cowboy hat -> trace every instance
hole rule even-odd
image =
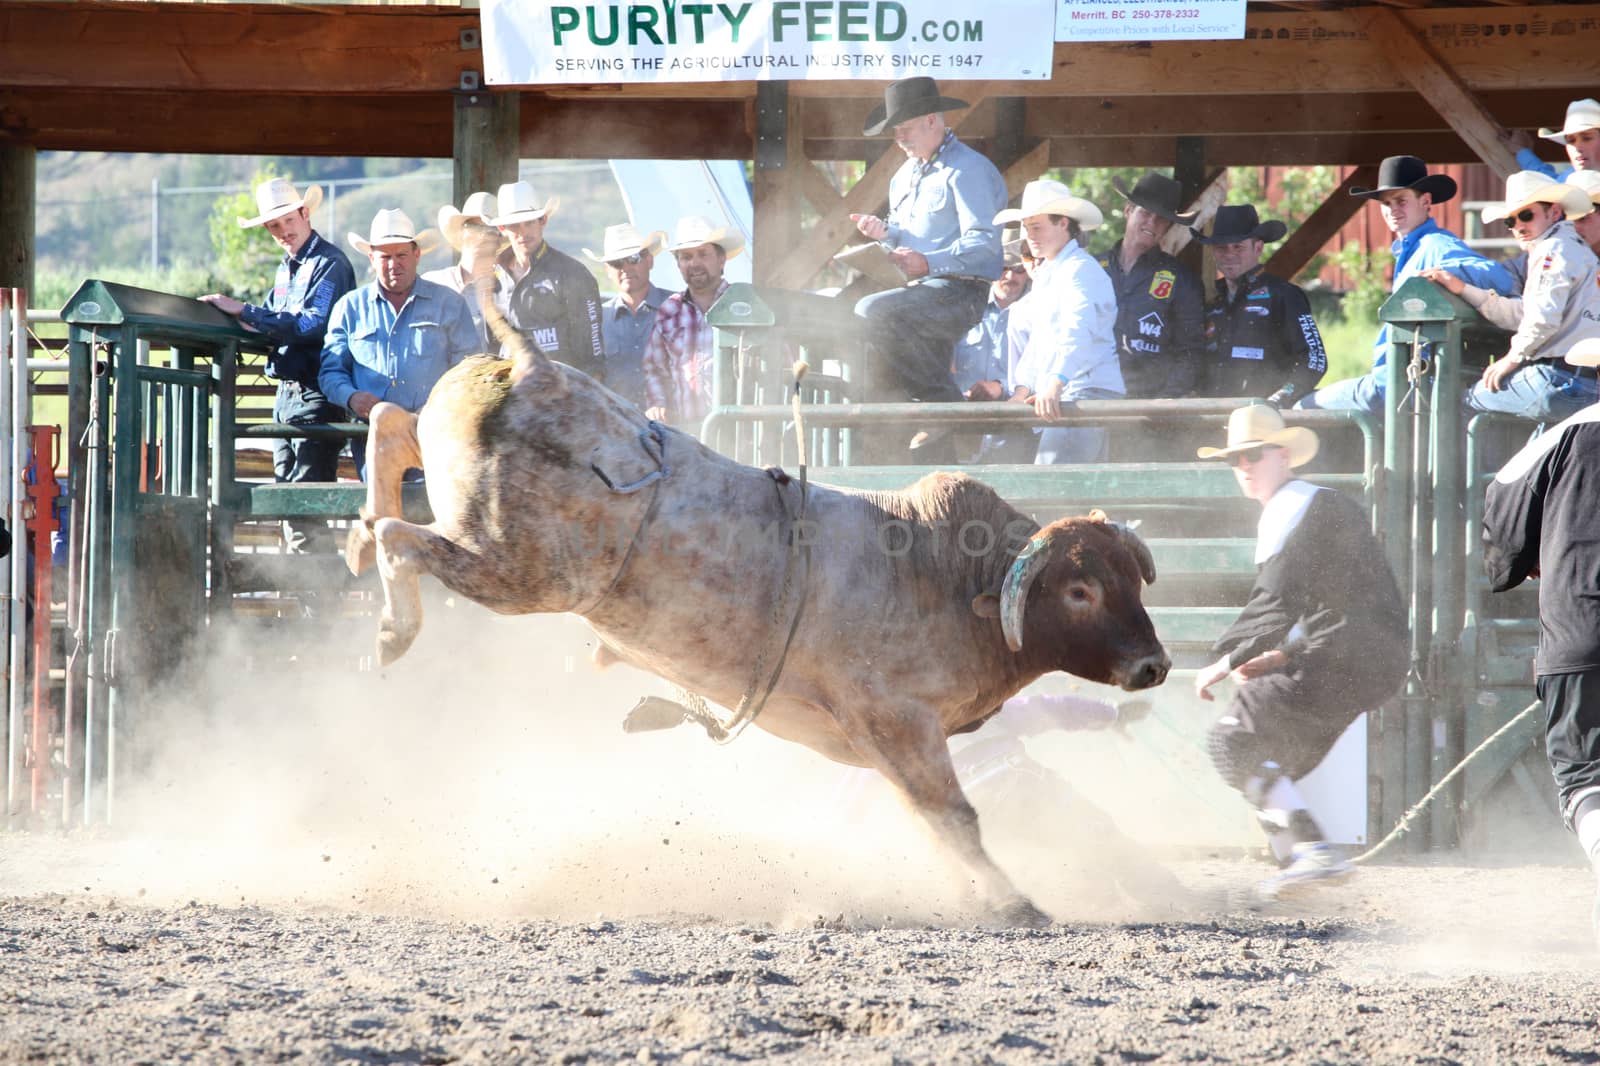
[[[1113,185],[1117,192],[1132,204],[1143,208],[1173,223],[1186,226],[1193,226],[1200,212],[1180,213],[1178,209],[1182,201],[1182,185],[1176,180],[1158,172],[1150,171],[1140,177],[1130,192],[1120,178],[1113,178]]]
[[[444,238],[451,246],[459,249],[465,226],[468,222],[477,222],[487,226],[488,220],[496,210],[496,200],[489,192],[479,191],[469,195],[460,210],[447,203],[438,210],[438,227]]]
[[[373,248],[406,243],[416,243],[421,253],[426,254],[434,247],[435,231],[431,229],[418,233],[410,217],[401,209],[381,209],[374,216],[367,239],[353,232],[347,233],[347,241],[362,255],[368,255]]]
[[[1427,173],[1427,164],[1417,156],[1402,155],[1389,157],[1382,161],[1379,168],[1378,185],[1372,189],[1352,187],[1349,195],[1360,198],[1374,198],[1385,192],[1412,189],[1419,194],[1428,193],[1434,204],[1441,204],[1453,198],[1457,191],[1456,181],[1447,175]]]
[[[526,221],[535,221],[546,218],[558,208],[560,200],[554,197],[547,199],[540,207],[533,188],[528,182],[519,181],[500,185],[498,192],[496,217],[484,220],[491,226],[503,226]]]
[[[883,104],[874,106],[866,118],[863,130],[863,136],[877,136],[885,130],[908,120],[926,115],[969,107],[965,101],[942,96],[933,77],[919,76],[892,82],[885,88]]]
[[[1590,338],[1577,342],[1563,357],[1564,361],[1570,365],[1580,367],[1589,367],[1600,366],[1600,338]]]
[[[1536,171],[1518,171],[1506,179],[1506,198],[1503,203],[1482,208],[1482,221],[1489,223],[1508,218],[1535,203],[1557,204],[1570,216],[1583,216],[1593,209],[1588,193],[1575,184],[1565,184]]]
[[[646,237],[642,237],[630,222],[607,227],[604,233],[603,245],[599,254],[588,248],[583,248],[583,254],[595,262],[607,263],[628,258],[641,252],[647,252],[654,256],[661,252],[666,242],[666,232],[659,230],[653,231]]]
[[[1233,410],[1228,419],[1226,445],[1222,448],[1200,447],[1195,454],[1201,459],[1225,459],[1235,454],[1266,445],[1278,446],[1288,450],[1290,467],[1298,467],[1311,460],[1317,454],[1319,442],[1316,433],[1305,427],[1286,427],[1279,411],[1268,404],[1253,404]]]
[[[1541,128],[1538,135],[1542,138],[1564,144],[1567,136],[1590,129],[1600,129],[1600,102],[1593,98],[1574,100],[1568,106],[1563,127],[1559,130],[1548,128]]]
[[[1042,179],[1028,182],[1024,188],[1019,207],[1002,211],[994,216],[993,223],[997,225],[1007,225],[1040,215],[1061,215],[1076,220],[1084,231],[1094,230],[1103,224],[1104,218],[1099,209],[1088,201],[1073,195],[1065,185],[1055,180]]]
[[[1585,170],[1575,170],[1568,173],[1565,179],[1565,183],[1576,187],[1584,191],[1596,207],[1600,207],[1600,172]]]
[[[722,248],[727,259],[735,258],[743,249],[745,244],[743,236],[728,226],[715,227],[710,220],[702,216],[687,216],[678,220],[672,244],[666,249],[674,253],[707,244],[715,244]]]
[[[322,201],[322,190],[316,185],[309,186],[303,198],[287,179],[273,178],[257,186],[255,192],[258,215],[252,218],[235,217],[240,228],[249,228],[260,225],[289,213],[304,206],[309,213],[315,211]]]
[[[1214,217],[1212,231],[1209,236],[1197,232],[1195,238],[1200,244],[1211,245],[1230,244],[1249,239],[1261,240],[1265,243],[1273,243],[1283,238],[1287,231],[1286,225],[1280,220],[1260,220],[1256,208],[1252,205],[1225,205],[1218,207]]]
[[[1022,265],[1023,256],[1026,251],[1024,240],[1018,229],[1007,227],[1002,234],[1003,265],[1008,266]]]

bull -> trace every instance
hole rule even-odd
[[[451,590],[500,613],[575,612],[588,620],[610,654],[717,704],[749,706],[753,693],[765,699],[757,725],[841,763],[874,768],[892,783],[970,873],[981,898],[999,920],[1018,925],[1049,922],[985,853],[975,812],[959,787],[947,745],[949,735],[976,729],[1011,696],[1045,673],[1059,670],[1133,691],[1161,684],[1171,663],[1141,602],[1141,583],[1156,579],[1151,554],[1135,532],[1096,515],[1061,519],[1041,528],[979,481],[959,473],[933,473],[901,492],[866,492],[811,486],[725,458],[683,433],[657,425],[605,387],[509,335],[510,358],[471,357],[443,376],[418,415],[381,403],[370,416],[368,500],[347,544],[347,564],[358,575],[375,561],[384,587],[377,658],[391,664],[410,647],[422,624],[419,576],[429,572]],[[433,523],[421,526],[401,519],[400,485],[406,468],[424,466]]]

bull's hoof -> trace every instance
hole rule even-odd
[[[1019,897],[998,907],[995,916],[1000,923],[1008,927],[1041,929],[1049,927],[1054,920],[1025,897]]]
[[[604,670],[617,663],[623,661],[621,656],[602,641],[597,641],[596,645],[591,654],[591,663],[599,670]]]
[[[347,567],[353,575],[359,576],[367,569],[373,565],[376,559],[376,540],[371,529],[363,522],[357,522],[351,526],[347,536],[345,551],[345,560]]]
[[[405,631],[395,625],[386,617],[381,623],[376,645],[376,649],[379,665],[385,667],[391,665],[408,651],[418,634],[418,628],[414,627]]]

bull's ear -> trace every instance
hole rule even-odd
[[[993,593],[983,593],[974,597],[971,603],[971,609],[977,616],[985,618],[998,618],[1000,611],[1000,601],[999,596]]]

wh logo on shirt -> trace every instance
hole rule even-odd
[[[558,350],[558,330],[554,327],[547,327],[543,328],[537,328],[531,331],[531,340],[546,354],[552,353]]]

